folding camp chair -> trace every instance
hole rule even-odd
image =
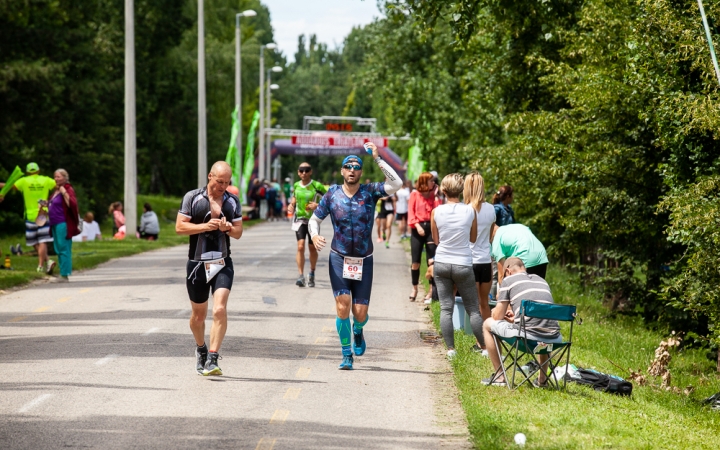
[[[520,323],[519,337],[506,338],[493,334],[502,370],[498,370],[491,378],[491,382],[503,375],[509,389],[515,389],[525,383],[533,386],[529,379],[540,370],[544,370],[548,374],[547,381],[548,386],[559,389],[560,385],[554,370],[564,358],[566,366],[569,367],[570,351],[572,341],[573,327],[576,316],[576,306],[555,304],[526,300],[522,300],[519,311]],[[570,322],[570,330],[566,340],[560,343],[545,343],[541,341],[528,339],[525,319],[530,317],[553,320],[561,322]],[[519,360],[527,355],[531,357],[535,365],[527,365],[524,370]],[[541,365],[537,355],[549,355],[548,360]],[[562,376],[562,389],[566,384],[566,378]],[[520,378],[516,385],[516,376]]]

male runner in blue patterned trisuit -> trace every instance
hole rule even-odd
[[[360,184],[363,163],[360,157],[351,155],[344,159],[341,171],[344,181],[343,186],[333,185],[323,197],[309,222],[310,235],[317,250],[322,250],[326,243],[325,238],[319,235],[320,223],[330,214],[334,229],[334,235],[331,247],[329,270],[331,283],[336,302],[337,317],[336,326],[341,342],[343,358],[339,368],[345,370],[351,370],[353,362],[353,350],[358,357],[365,352],[366,345],[363,335],[363,328],[368,320],[368,309],[372,285],[373,267],[373,257],[372,230],[376,203],[380,198],[392,195],[402,186],[402,181],[392,168],[378,156],[378,152],[375,144],[369,144],[375,161],[386,176],[386,182]],[[344,262],[346,257],[363,258],[361,281],[343,277]],[[353,317],[352,336],[349,317],[352,306]]]

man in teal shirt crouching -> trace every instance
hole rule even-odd
[[[545,280],[547,271],[548,261],[546,251],[543,245],[526,225],[519,224],[511,224],[500,227],[494,226],[490,236],[491,248],[491,253],[498,265],[498,286],[500,285],[504,276],[504,263],[507,258],[516,257],[522,260],[528,274],[536,274]]]

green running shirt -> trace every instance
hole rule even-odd
[[[316,194],[324,194],[327,192],[327,188],[320,182],[313,180],[306,186],[302,186],[301,180],[294,184],[294,196],[296,200],[295,214],[297,219],[309,220],[313,213],[313,211],[308,211],[305,209],[308,203],[313,201]],[[319,202],[319,197],[316,202]]]

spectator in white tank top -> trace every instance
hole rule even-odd
[[[408,239],[410,237],[407,233],[407,227],[409,199],[412,185],[410,181],[406,180],[402,188],[395,194],[396,202],[396,218],[399,222],[399,231],[401,240]]]
[[[460,202],[459,197],[464,188],[463,177],[459,174],[449,174],[443,178],[440,188],[447,199],[447,203],[434,209],[431,214],[431,230],[434,242],[438,244],[433,263],[435,282],[437,286],[441,309],[440,319],[441,329],[448,351],[447,356],[452,359],[456,354],[454,347],[454,330],[452,320],[455,297],[455,285],[459,292],[470,321],[473,332],[479,342],[483,339],[482,334],[482,321],[479,311],[477,293],[472,265],[472,253],[469,245],[475,242],[477,237],[477,219],[475,211],[470,206]]]
[[[484,181],[481,175],[476,172],[472,172],[465,177],[463,196],[465,203],[472,207],[476,214],[477,222],[477,240],[471,246],[473,269],[479,301],[480,313],[483,321],[490,317],[489,294],[492,284],[492,270],[490,238],[491,231],[496,219],[495,210],[491,204],[485,201],[485,194]],[[480,340],[472,350],[481,352],[484,356],[488,356],[484,340]]]

